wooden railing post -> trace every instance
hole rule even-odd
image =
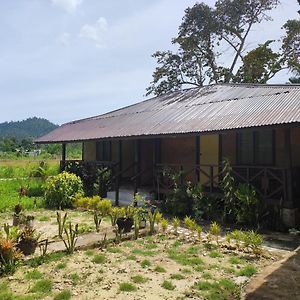
[[[210,167],[210,192],[214,191],[213,190],[214,185],[213,181],[214,175],[214,168],[211,164]]]

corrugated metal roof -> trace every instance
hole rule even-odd
[[[155,135],[166,135],[190,133],[197,133],[263,126],[300,122],[300,85],[254,85],[220,84],[185,90],[146,100],[142,102],[105,114],[64,124],[36,141],[38,143],[83,141],[96,139],[133,137]]]

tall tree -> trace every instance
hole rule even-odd
[[[298,45],[300,33],[300,21],[292,20],[284,25],[285,35],[281,40],[282,46],[280,50],[275,52],[271,49],[274,41],[269,40],[246,53],[246,45],[249,34],[255,25],[262,22],[271,20],[267,13],[279,4],[279,0],[218,0],[213,8],[203,3],[197,3],[192,7],[186,9],[177,37],[172,40],[173,44],[178,46],[176,53],[169,51],[158,51],[152,55],[157,61],[158,65],[153,74],[153,80],[147,90],[147,95],[152,93],[157,95],[180,89],[185,85],[194,86],[201,86],[205,83],[253,82],[265,83],[283,69],[298,70],[300,63],[299,49]],[[221,62],[226,59],[226,64]]]

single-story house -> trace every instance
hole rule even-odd
[[[300,85],[218,84],[178,91],[156,97],[101,115],[64,124],[46,135],[36,140],[36,143],[62,143],[62,167],[75,162],[66,160],[66,143],[82,142],[83,147],[82,164],[112,165],[118,178],[116,197],[117,201],[119,186],[132,184],[135,190],[146,188],[163,191],[163,180],[159,180],[163,168],[167,167],[184,171],[187,180],[200,181],[210,192],[218,189],[219,185],[222,159],[228,158],[233,168],[234,175],[239,181],[252,184],[264,201],[278,206],[282,211],[283,221],[289,226],[295,226],[299,219],[297,212],[300,205]]]

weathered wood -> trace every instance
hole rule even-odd
[[[291,129],[287,128],[284,131],[284,139],[285,159],[287,171],[286,169],[286,185],[287,183],[286,189],[287,189],[286,193],[287,197],[283,203],[286,209],[287,208],[292,208],[294,207],[293,198],[293,189],[292,184],[293,180],[292,171],[292,165],[291,144],[291,137],[290,130]]]

